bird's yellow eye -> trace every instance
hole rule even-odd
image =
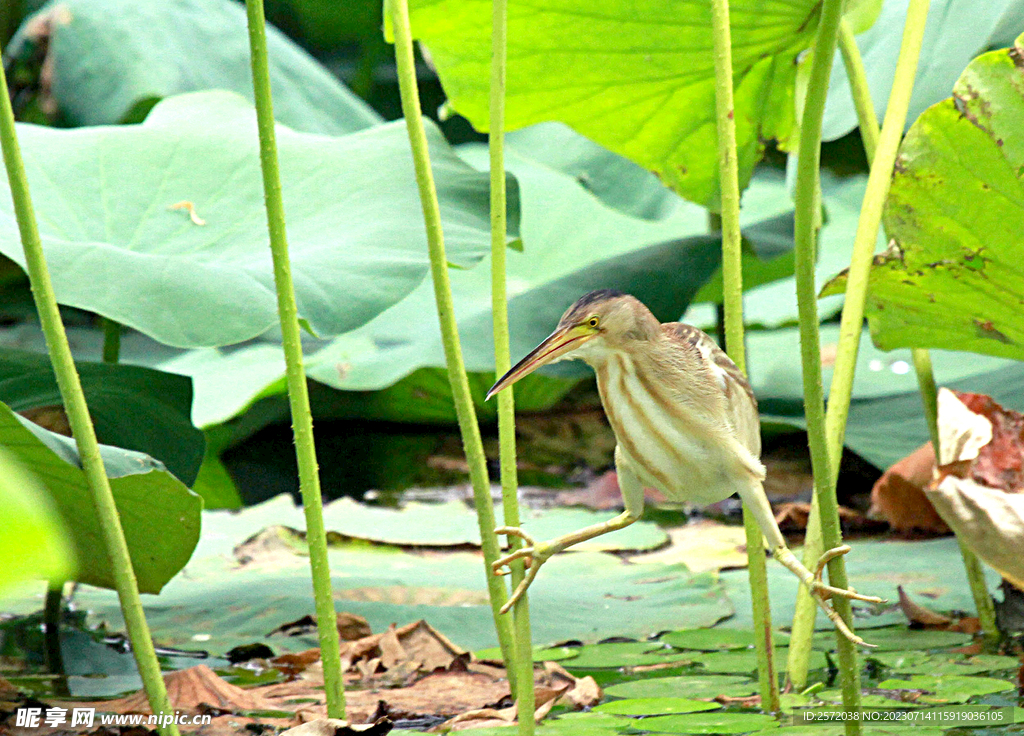
[[[599,323],[599,318],[596,316],[592,316],[588,319],[587,323],[589,327],[594,328],[598,327]]]

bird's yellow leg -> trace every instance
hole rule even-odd
[[[500,527],[495,530],[496,534],[515,536],[524,540],[525,546],[495,561],[491,566],[495,575],[508,574],[507,566],[516,559],[525,559],[529,565],[525,576],[500,611],[505,614],[525,592],[535,578],[541,565],[554,555],[573,545],[625,527],[633,523],[641,517],[644,503],[643,488],[637,476],[622,458],[617,447],[615,454],[619,485],[625,502],[625,511],[611,520],[591,525],[549,541],[537,542],[519,527]]]
[[[814,573],[807,569],[793,554],[786,545],[760,481],[752,481],[750,486],[740,491],[741,498],[751,510],[767,540],[773,556],[784,566],[795,574],[808,589],[815,601],[842,634],[853,643],[868,646],[862,639],[853,633],[835,610],[827,601],[835,596],[876,604],[884,602],[881,598],[858,594],[854,590],[837,588],[823,583],[822,576],[824,569],[829,561],[850,551],[850,547],[845,545],[826,551],[819,559]]]

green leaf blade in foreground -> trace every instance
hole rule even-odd
[[[157,593],[188,561],[199,538],[202,501],[155,461],[146,455],[101,445],[101,453],[124,530],[140,592]],[[70,534],[70,542],[78,562],[77,581],[113,589],[114,582],[89,487],[79,464],[77,451],[71,439],[52,433],[20,418],[4,405],[0,404],[0,445],[42,484]]]
[[[205,92],[169,98],[156,106],[142,125],[56,130],[23,124],[19,130],[43,241],[59,302],[103,315],[171,346],[198,347],[232,344],[256,337],[277,324],[276,300],[266,226],[252,107],[236,94]],[[413,291],[428,271],[422,217],[403,125],[400,121],[337,138],[278,129],[278,137],[291,257],[299,312],[318,335],[329,337],[358,327]],[[428,131],[451,261],[463,267],[475,264],[489,251],[488,178],[460,161],[432,124]],[[21,264],[23,259],[8,206],[0,206],[0,251]],[[517,187],[510,181],[510,232],[514,237],[518,223]],[[190,202],[204,225],[194,223],[186,211],[171,209]]]
[[[44,17],[49,16],[47,55],[53,100],[63,117],[74,125],[89,126],[139,122],[156,102],[172,95],[209,89],[231,90],[253,100],[245,10],[236,3],[222,0],[190,0],[170,3],[163,0],[53,0],[23,26],[10,44],[13,53],[37,47],[40,39],[34,38]],[[379,115],[335,78],[325,68],[282,33],[271,27],[268,31],[268,50],[276,119],[296,130],[337,135],[357,131],[383,122]]]
[[[957,82],[953,97],[928,109],[913,125],[902,146],[885,212],[885,226],[898,245],[877,261],[871,272],[867,311],[873,339],[881,349],[921,347],[968,351],[1024,360],[1024,325],[1019,318],[1024,302],[1024,261],[1019,257],[1024,221],[1024,36],[1014,48],[987,53],[974,61]],[[824,291],[832,294],[845,284],[841,278]]]
[[[158,459],[184,484],[192,486],[204,456],[205,440],[201,431],[193,425],[190,417],[192,406],[192,381],[188,377],[138,366],[88,362],[75,362],[99,440],[103,444],[144,453]],[[63,405],[62,399],[47,355],[3,348],[0,352],[0,400],[16,412]]]
[[[554,119],[659,175],[663,182],[688,199],[716,210],[718,206],[714,81],[708,4],[694,0],[667,4],[649,0],[642,2],[562,0],[538,6],[514,2],[509,6],[507,121],[509,130]],[[811,0],[740,0],[731,4],[736,122],[741,185],[747,183],[767,139],[787,143],[794,129],[795,57],[811,44],[817,24],[817,4]],[[413,33],[428,46],[451,105],[481,130],[487,130],[489,3],[481,1],[421,0],[412,3]]]
[[[73,553],[66,540],[68,536],[62,520],[36,480],[22,468],[9,452],[2,450],[0,454],[0,505],[4,512],[4,532],[0,540],[0,598],[28,580],[43,580],[62,581],[72,577],[75,565]]]

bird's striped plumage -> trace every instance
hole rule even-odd
[[[540,366],[564,359],[583,359],[595,370],[603,407],[617,439],[616,462],[625,510],[612,520],[594,524],[551,541],[538,543],[517,527],[502,527],[496,532],[524,538],[528,545],[497,560],[492,565],[496,573],[518,558],[530,558],[534,563],[501,611],[506,611],[525,591],[546,559],[567,547],[634,523],[643,514],[644,485],[656,488],[673,500],[705,505],[738,493],[766,538],[773,556],[800,578],[840,631],[854,643],[862,643],[826,601],[834,595],[877,603],[880,599],[825,585],[820,578],[824,562],[850,550],[842,546],[824,553],[815,575],[788,550],[762,486],[766,471],[760,461],[759,415],[750,384],[726,354],[703,331],[677,322],[662,324],[634,297],[609,290],[587,293],[566,311],[553,333],[496,382],[487,397],[519,380]]]
[[[622,452],[644,484],[661,490],[668,498],[703,505],[722,500],[752,481],[760,483],[765,473],[757,458],[760,448],[756,405],[748,384],[732,362],[704,332],[680,323],[663,324],[655,340],[668,342],[667,350],[627,352],[611,351],[586,358],[594,368],[603,405]]]

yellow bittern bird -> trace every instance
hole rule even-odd
[[[565,312],[553,333],[494,384],[488,398],[540,367],[563,359],[582,359],[594,369],[603,406],[616,438],[615,463],[626,510],[615,518],[545,542],[537,542],[518,527],[500,527],[496,533],[522,538],[527,545],[495,561],[494,573],[503,574],[511,561],[526,558],[530,569],[502,611],[507,611],[531,584],[541,566],[548,558],[572,545],[624,527],[641,518],[645,485],[660,490],[671,500],[707,505],[737,493],[754,515],[774,557],[800,579],[837,628],[850,640],[862,644],[827,602],[833,595],[879,604],[881,599],[830,586],[820,579],[826,562],[850,550],[846,545],[825,552],[813,574],[788,550],[763,489],[765,469],[760,460],[760,425],[756,401],[747,379],[706,333],[679,322],[661,324],[638,299],[614,290],[600,290],[584,295]]]

